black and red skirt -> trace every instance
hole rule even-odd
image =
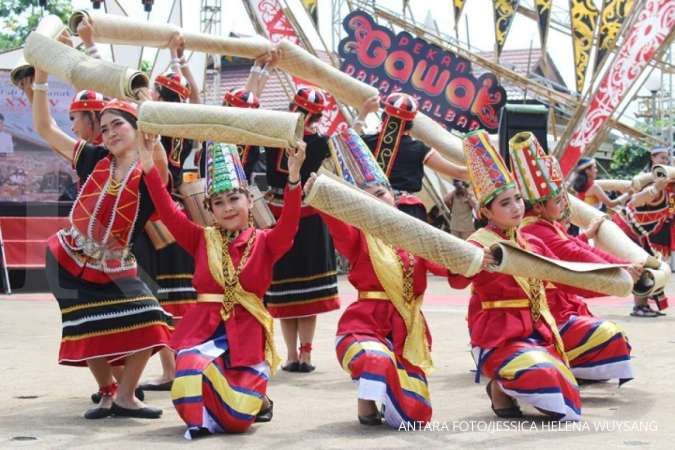
[[[64,365],[87,366],[86,360],[97,358],[105,358],[112,364],[123,364],[126,357],[137,352],[150,349],[154,352],[168,345],[171,333],[172,319],[162,308],[147,286],[137,277],[125,277],[103,284],[87,282],[73,275],[61,266],[51,252],[47,249],[46,260],[46,272],[51,291],[57,299],[61,313],[62,323],[62,335],[59,353],[59,363]]]

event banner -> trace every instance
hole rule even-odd
[[[671,0],[646,0],[621,46],[592,96],[588,106],[575,128],[569,142],[559,144],[564,150],[559,157],[562,170],[565,176],[571,171],[581,156],[589,152],[589,147],[604,127],[607,121],[630,90],[633,85],[643,72],[649,62],[660,50],[664,45],[675,24],[675,2]]]
[[[283,39],[285,39],[299,46],[304,47],[296,32],[291,24],[278,0],[247,0],[255,14],[260,25],[265,29],[267,36],[271,42],[276,43]],[[329,104],[327,111],[324,115],[319,125],[320,132],[325,135],[330,136],[341,126],[347,122],[340,111],[339,106],[333,96],[328,93],[327,97]],[[297,88],[304,86],[313,86],[312,84],[297,77],[292,77]]]
[[[586,74],[593,45],[593,37],[599,12],[592,0],[569,0],[570,24],[572,31],[574,55],[576,89],[578,93],[582,92],[585,84]]]
[[[497,47],[497,56],[500,56],[517,10],[519,2],[519,0],[493,0],[494,25],[495,27],[495,39]]]
[[[537,19],[540,38],[540,47],[545,50],[550,22],[552,0],[535,0],[534,5],[537,13],[538,21]]]
[[[454,19],[455,23],[455,27],[457,28],[459,20],[466,2],[466,0],[453,0]]]
[[[0,71],[0,113],[4,120],[0,121],[0,202],[15,201],[54,201],[60,199],[67,187],[71,187],[75,181],[76,177],[68,162],[55,154],[33,128],[32,109],[24,94],[10,82],[9,71]],[[49,100],[51,112],[59,128],[70,134],[71,130],[68,109],[74,92],[70,86],[50,76],[49,83]]]
[[[383,96],[400,91],[413,95],[418,101],[420,110],[447,128],[465,132],[483,128],[492,133],[497,133],[500,110],[506,102],[506,93],[493,73],[485,73],[479,76],[474,74],[469,60],[413,36],[407,32],[394,33],[388,28],[378,25],[368,13],[357,10],[346,16],[342,23],[348,35],[339,44],[339,54],[342,59],[341,70],[351,76],[378,89]]]
[[[595,70],[598,70],[606,55],[613,48],[615,44],[624,21],[632,9],[634,2],[633,0],[605,0],[601,12],[598,36],[598,48],[595,63]]]

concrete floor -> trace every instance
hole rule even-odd
[[[155,448],[170,449],[188,445],[192,448],[257,447],[293,448],[302,447],[325,448],[549,448],[556,445],[565,448],[675,448],[675,307],[671,308],[668,316],[651,319],[629,317],[631,299],[598,299],[590,302],[595,314],[615,321],[623,327],[631,341],[637,378],[620,389],[608,384],[583,388],[583,422],[568,425],[545,421],[532,410],[524,410],[533,417],[521,422],[498,421],[492,413],[483,387],[474,384],[465,317],[468,292],[449,289],[441,278],[432,278],[424,309],[434,337],[433,357],[438,370],[429,377],[434,415],[430,430],[410,432],[360,426],[356,420],[355,388],[337,362],[333,348],[338,311],[320,316],[313,357],[317,370],[310,374],[291,374],[281,371],[270,382],[269,393],[276,404],[272,423],[254,425],[247,434],[208,437],[191,442],[183,440],[184,426],[173,408],[167,393],[147,393],[146,403],[165,409],[163,418],[155,421],[115,418],[87,422],[81,415],[90,405],[88,397],[97,387],[87,369],[59,366],[56,362],[60,332],[60,320],[57,305],[49,294],[30,294],[0,297],[0,448]],[[354,290],[341,278],[340,287],[344,304],[354,300]],[[159,361],[153,357],[147,369],[148,377],[159,374]],[[282,356],[285,349],[278,330],[277,343]],[[675,294],[675,282],[668,291]]]

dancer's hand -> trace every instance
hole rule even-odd
[[[277,66],[282,54],[281,50],[276,47],[274,48],[255,59],[255,65],[262,67],[265,66],[267,69],[271,69]]]
[[[309,195],[308,194],[311,190],[315,182],[318,177],[316,173],[312,172],[307,180],[304,185],[304,191],[305,195]]]
[[[379,96],[375,95],[365,100],[360,109],[358,114],[364,118],[370,113],[376,113],[379,109]]]
[[[86,47],[91,48],[95,43],[93,37],[93,33],[94,31],[92,25],[85,16],[83,17],[77,27],[77,33]]]
[[[626,270],[630,275],[633,280],[633,282],[637,282],[640,278],[642,274],[644,271],[644,265],[642,264],[633,264],[627,267],[626,266]]]
[[[587,237],[589,239],[593,239],[595,238],[600,227],[605,219],[604,217],[599,217],[592,220],[587,230],[584,231],[584,233]]]
[[[494,271],[496,264],[497,266],[497,262],[496,260],[488,248],[484,248],[483,260],[481,266],[482,270],[490,272]]]
[[[136,96],[138,100],[139,104],[152,99],[149,88],[145,87],[141,87],[136,90]]]
[[[57,40],[62,43],[70,47],[74,47],[73,42],[71,38],[70,32],[66,29],[57,37]]]
[[[138,132],[137,137],[139,152],[139,156],[143,170],[147,173],[154,167],[154,163],[153,152],[156,151],[156,146],[159,141],[159,136],[150,133]]]
[[[654,184],[655,189],[660,193],[662,191],[667,187],[670,181],[667,177],[660,177],[658,178],[657,178]]]
[[[185,40],[181,33],[178,33],[173,36],[168,44],[172,58],[182,58],[184,54],[185,46]]]
[[[286,149],[286,153],[288,157],[288,165],[289,173],[288,178],[289,182],[299,181],[301,178],[300,174],[300,170],[305,159],[306,153],[306,143],[303,141],[298,141],[295,147]]]

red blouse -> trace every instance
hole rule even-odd
[[[625,261],[590,245],[585,240],[585,236],[577,237],[569,235],[560,223],[539,219],[520,228],[524,233],[538,237],[559,260],[592,263],[610,263],[623,264]],[[578,295],[569,294],[557,289],[547,289],[547,294],[550,309],[558,324],[564,324],[572,315],[583,316],[593,316],[587,305]],[[596,293],[584,292],[584,297],[598,296]]]
[[[238,235],[228,248],[234,267],[238,266],[251,233],[256,232],[255,240],[247,261],[238,278],[243,289],[262,298],[271,283],[273,265],[292,247],[300,216],[300,203],[302,188],[286,189],[283,212],[275,227],[265,230],[249,228]],[[204,228],[189,220],[175,204],[162,184],[158,171],[154,168],[144,179],[162,221],[173,235],[179,245],[194,257],[195,269],[192,283],[197,293],[223,294],[223,289],[213,278],[209,270]],[[236,304],[231,316],[225,325],[230,351],[231,366],[242,366],[256,364],[264,360],[264,331],[258,321],[242,306]],[[188,312],[181,321],[173,335],[171,345],[176,350],[191,347],[207,341],[222,322],[220,314],[222,304],[210,302],[198,302]]]
[[[396,354],[401,355],[407,334],[404,321],[391,302],[387,301],[359,298],[357,302],[351,304],[344,312],[338,323],[337,336],[352,333],[374,334],[383,339],[391,339]],[[370,257],[366,238],[362,231],[329,215],[320,213],[329,230],[337,250],[350,261],[349,281],[359,292],[368,291],[385,291],[376,275]],[[442,276],[447,276],[448,272],[445,267],[418,257],[414,257],[413,290],[415,297],[425,293],[427,285],[427,271]],[[397,253],[401,256],[407,268],[408,253],[401,249],[397,249]],[[431,346],[431,336],[426,326],[427,340]]]
[[[488,301],[528,299],[527,295],[512,276],[494,272],[482,271],[470,278],[454,274],[449,275],[449,283],[453,288],[462,289],[473,283],[468,312],[468,317],[471,345],[487,349],[497,347],[510,341],[529,338],[536,331],[547,345],[555,344],[553,335],[543,319],[533,322],[531,313],[529,308],[506,308],[482,309],[481,302]],[[552,258],[556,258],[538,238],[520,233],[518,235],[528,243],[528,250]],[[564,285],[556,285],[554,290],[546,290],[549,299],[553,291],[561,290],[572,293],[577,293],[583,291]],[[506,238],[503,232],[494,228],[489,228],[504,238]],[[479,243],[468,238],[468,242],[482,248]]]

